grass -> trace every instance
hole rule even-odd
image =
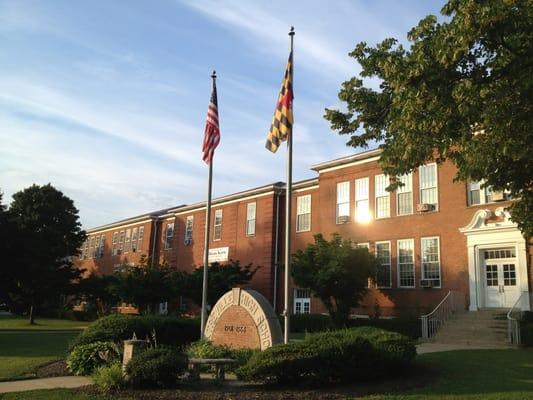
[[[3,400],[69,400],[110,400],[114,397],[99,396],[74,393],[67,389],[53,389],[49,390],[38,390],[25,392],[9,393],[2,395],[0,393],[0,399]]]
[[[0,331],[9,330],[33,330],[37,331],[44,330],[78,330],[83,329],[88,326],[91,322],[66,320],[61,319],[41,318],[37,317],[34,325],[30,325],[27,317],[11,316],[6,316],[2,315],[0,318]]]
[[[73,331],[69,332],[65,332],[43,331],[39,332],[25,331],[0,331],[0,381],[22,379],[32,377],[33,373],[38,366],[46,363],[64,358],[66,353],[67,348],[69,341],[78,333]]]
[[[439,377],[435,383],[423,388],[399,395],[383,395],[368,397],[369,400],[409,400],[436,399],[487,400],[514,399],[519,400],[533,398],[533,350],[467,350],[425,354],[418,357],[421,366],[438,372]]]
[[[418,356],[418,365],[424,369],[430,369],[438,372],[438,379],[425,387],[401,393],[387,394],[363,397],[366,400],[435,400],[439,399],[452,400],[520,400],[533,398],[533,350],[469,350],[427,354]],[[7,394],[0,398],[4,400],[20,400],[24,399],[47,400],[108,400],[104,397],[82,394],[65,389],[49,390]],[[182,398],[195,398],[185,396],[190,395],[194,396],[194,392],[189,392]],[[291,398],[298,399],[297,392]],[[177,399],[180,391],[175,391]],[[375,387],[379,391],[379,382]],[[221,394],[220,398],[226,398]],[[146,400],[150,397],[142,397]]]

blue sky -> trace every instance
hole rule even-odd
[[[86,228],[157,209],[200,201],[205,198],[207,169],[201,158],[201,146],[209,96],[211,70],[216,69],[222,141],[215,154],[214,173],[214,195],[219,196],[285,179],[285,151],[272,154],[263,148],[288,56],[288,28],[295,25],[294,116],[294,179],[299,180],[314,176],[309,165],[353,153],[354,149],[345,146],[346,139],[331,131],[322,116],[324,108],[340,106],[337,96],[341,83],[359,72],[360,67],[347,55],[360,40],[374,44],[387,37],[395,37],[405,42],[406,32],[427,14],[438,14],[443,1],[262,1],[106,1],[54,1],[0,0],[0,189],[4,194],[4,202],[9,203],[13,193],[32,184],[53,184],[74,200]]]

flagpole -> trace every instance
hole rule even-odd
[[[207,309],[206,311],[207,303],[208,277],[209,251],[210,225],[212,194],[212,168],[213,160],[211,159],[209,163],[208,174],[208,194],[206,207],[204,248],[203,261],[203,277],[202,296],[201,319],[201,339],[204,339],[204,335],[207,316]],[[213,87],[215,86],[216,76],[216,71],[213,72],[211,76],[213,83]]]
[[[285,217],[286,221],[285,238],[285,278],[284,321],[284,342],[285,344],[289,343],[290,323],[289,296],[290,265],[291,243],[291,213],[292,191],[292,170],[293,128],[287,138],[287,176],[286,199],[286,213]],[[294,67],[293,42],[295,33],[294,28],[292,26],[288,34],[290,37],[290,43],[292,58],[291,62],[292,64],[291,75],[293,75]],[[291,81],[294,88],[294,83],[291,76]]]

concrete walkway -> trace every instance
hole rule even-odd
[[[64,377],[56,377],[24,380],[5,382],[0,382],[0,393],[16,392],[42,389],[65,388],[75,388],[91,384],[93,383],[91,379],[86,377],[72,376],[66,376]]]
[[[434,343],[428,342],[430,343],[423,343],[416,346],[417,350],[417,354],[431,353],[436,352],[441,352],[457,350],[465,350],[488,349],[512,349],[516,347],[508,345],[480,345],[458,344],[450,344]]]

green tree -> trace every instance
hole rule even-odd
[[[292,262],[292,274],[295,284],[301,287],[309,288],[314,295],[319,298],[328,311],[334,323],[338,327],[346,326],[351,309],[357,306],[365,293],[369,278],[375,278],[378,264],[375,257],[365,248],[355,248],[351,241],[342,239],[338,234],[333,234],[331,240],[327,241],[320,233],[314,236],[314,243],[307,246],[304,250],[300,250],[293,255]]]
[[[99,275],[93,272],[79,281],[79,283],[76,289],[76,296],[78,299],[86,301],[90,304],[95,306],[98,314],[101,315],[106,315],[110,313],[113,306],[117,304],[120,299],[117,294],[117,286],[118,284],[116,275]]]
[[[241,266],[240,261],[236,260],[231,260],[225,264],[221,264],[217,262],[210,264],[208,272],[208,282],[207,303],[213,307],[217,300],[228,291],[235,287],[247,284],[255,274],[259,267],[254,268],[252,264]],[[195,269],[187,278],[185,286],[185,295],[199,305],[202,303],[203,274],[203,266]]]
[[[186,277],[185,273],[169,267],[170,266],[154,263],[153,265],[147,264],[144,258],[139,265],[129,266],[124,265],[121,271],[115,274],[115,280],[112,284],[111,293],[115,294],[121,301],[136,306],[142,314],[156,313],[159,303],[170,301],[180,295]]]
[[[43,186],[34,185],[13,195],[13,200],[7,213],[8,224],[12,230],[9,233],[9,240],[11,244],[10,261],[3,266],[3,276],[6,280],[2,296],[11,308],[24,307],[29,313],[30,324],[34,323],[36,307],[48,303],[52,303],[62,295],[71,293],[73,285],[83,272],[72,265],[71,258],[78,254],[78,250],[86,237],[79,221],[78,211],[75,207],[73,201],[48,183]]]
[[[371,82],[379,81],[379,89],[375,89],[356,76],[343,84],[338,96],[345,104],[345,111],[326,109],[325,117],[340,135],[351,135],[347,145],[355,147],[378,143],[383,150],[380,161],[383,171],[392,176],[398,176],[411,171],[425,162],[435,159],[439,162],[449,159],[458,167],[456,180],[483,180],[496,190],[509,190],[515,200],[511,208],[512,217],[526,237],[533,236],[533,101],[533,3],[529,0],[449,0],[441,11],[447,18],[441,23],[432,15],[425,17],[407,34],[411,46],[407,49],[389,37],[374,47],[360,42],[350,55],[358,61],[362,68],[360,78],[374,78]],[[394,183],[388,189],[393,190],[398,184]]]

